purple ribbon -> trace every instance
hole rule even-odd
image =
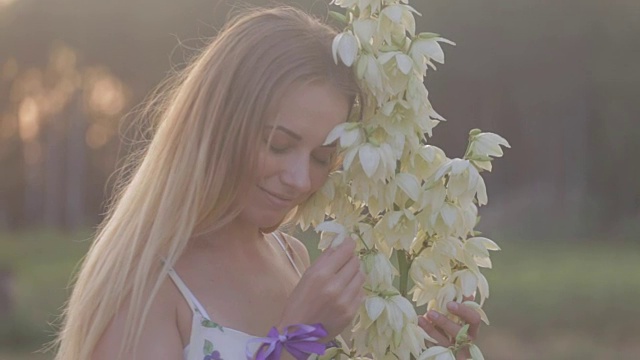
[[[318,341],[328,335],[322,324],[312,324],[314,325],[298,324],[289,326],[285,329],[283,334],[280,335],[276,327],[272,327],[267,336],[263,338],[252,339],[247,342],[247,344],[258,342],[262,344],[258,349],[255,356],[255,360],[280,360],[283,347],[297,360],[306,360],[310,354],[324,355],[326,345]],[[249,360],[254,359],[253,354],[247,345],[246,355]]]

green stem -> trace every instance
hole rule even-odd
[[[407,295],[409,268],[408,253],[404,250],[397,250],[396,254],[399,268],[400,277],[399,290],[402,296],[406,297]]]

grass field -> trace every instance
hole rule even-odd
[[[640,323],[640,243],[617,240],[598,242],[509,241],[497,239],[503,250],[493,254],[494,269],[485,272],[491,286],[491,295],[484,307],[493,324],[482,329],[479,343],[487,359],[499,360],[522,359],[640,359],[640,345],[636,331]],[[49,360],[51,356],[31,353],[51,338],[52,328],[51,324],[68,294],[69,275],[88,247],[87,234],[68,235],[49,232],[30,232],[26,233],[0,235],[0,269],[10,269],[14,282],[15,306],[11,315],[0,323],[0,360]]]

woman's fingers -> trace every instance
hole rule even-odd
[[[346,306],[348,307],[348,313],[355,314],[362,304],[365,297],[365,293],[363,288],[364,280],[364,275],[358,272],[351,280],[348,285],[344,288],[343,293],[344,298],[346,302]]]
[[[456,323],[452,321],[442,314],[441,314],[434,310],[430,310],[427,314],[427,318],[431,321],[431,324],[438,328],[443,330],[450,338],[455,338],[457,334],[462,327]]]
[[[356,244],[354,240],[349,237],[347,237],[342,244],[334,248],[330,248],[326,250],[321,254],[316,262],[312,267],[320,269],[330,274],[336,273],[340,269],[350,260],[354,253]]]
[[[442,314],[432,310],[425,315],[419,318],[418,323],[432,338],[438,341],[438,345],[445,346],[451,346],[455,341],[455,339],[462,326],[452,321]],[[449,302],[446,307],[450,313],[457,316],[465,323],[469,324],[468,335],[473,341],[477,336],[481,320],[480,315],[472,308],[456,302]],[[464,348],[457,354],[456,359],[468,359],[470,355],[468,348]],[[467,298],[465,297],[465,301],[474,300]]]
[[[451,340],[436,328],[428,319],[421,315],[418,320],[418,325],[431,337],[437,341],[437,345],[447,347],[453,344],[452,343]]]
[[[447,305],[447,309],[453,314],[457,316],[462,319],[465,323],[469,324],[469,328],[468,335],[474,340],[477,336],[480,325],[481,319],[480,314],[470,307],[460,304],[456,302],[449,302]]]

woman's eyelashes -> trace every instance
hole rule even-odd
[[[271,145],[270,143],[269,148],[273,153],[278,154],[283,154],[287,152],[288,148],[289,147],[283,146],[274,146],[272,143]]]
[[[324,148],[324,147],[317,150],[312,151],[311,156],[312,160],[319,165],[326,166],[330,165],[333,159],[334,149],[330,148]],[[295,151],[295,144],[285,143],[281,143],[276,141],[272,138],[271,140],[267,139],[264,139],[265,144],[268,146],[270,152],[274,154],[279,155],[285,154],[291,151]]]

